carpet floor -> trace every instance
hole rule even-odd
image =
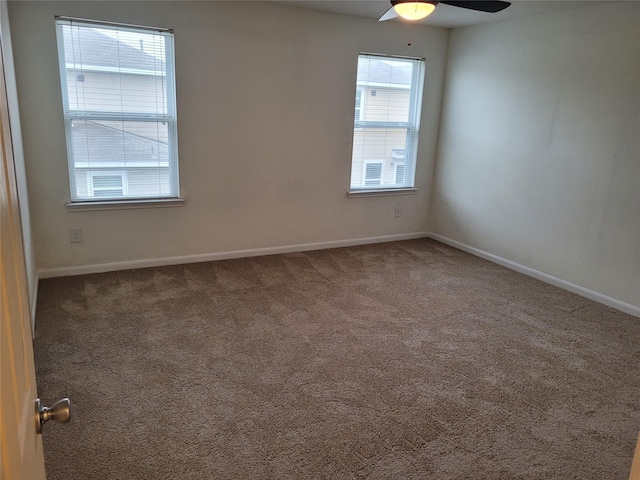
[[[72,400],[72,420],[68,425],[46,424],[43,434],[48,479],[577,479],[627,479],[640,424],[640,320],[431,240],[422,239],[364,246],[41,280],[39,288],[35,347],[39,394],[46,406],[67,395]]]

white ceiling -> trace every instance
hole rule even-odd
[[[584,7],[604,3],[603,1],[583,0],[511,0],[511,5],[503,11],[496,13],[487,13],[474,11],[443,4],[439,4],[433,14],[417,23],[433,26],[451,28],[502,20],[520,17]],[[271,0],[277,3],[313,10],[377,19],[391,6],[389,0]]]

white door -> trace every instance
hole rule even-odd
[[[1,180],[0,238],[1,246],[0,313],[1,317],[0,346],[0,386],[1,390],[0,409],[1,459],[0,478],[4,480],[45,480],[42,438],[36,432],[36,417],[35,402],[37,395],[31,327],[30,322],[21,227],[15,177],[14,160],[10,132],[4,71],[4,61],[0,47],[0,134],[2,163]]]

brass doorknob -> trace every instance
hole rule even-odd
[[[38,398],[35,405],[36,411],[36,430],[38,434],[42,434],[42,428],[43,424],[50,420],[60,423],[65,423],[69,422],[71,418],[70,409],[70,400],[67,398],[63,398],[50,407],[42,406],[39,398]]]

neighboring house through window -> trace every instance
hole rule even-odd
[[[356,93],[355,106],[354,119],[356,122],[362,120],[362,115],[363,99],[364,89],[360,88],[357,88]]]
[[[363,175],[362,184],[368,187],[373,187],[381,185],[383,177],[384,160],[365,160],[363,170]]]
[[[405,149],[392,149],[392,164],[394,168],[394,182],[398,185],[404,184],[405,180],[405,162],[404,164],[405,156]]]
[[[420,59],[369,54],[359,54],[358,61],[350,190],[353,192],[375,190],[400,190],[414,187],[414,182],[424,79],[425,61]]]
[[[60,17],[56,21],[66,138],[72,202],[154,199],[170,199],[179,197],[173,35],[168,29],[138,27]]]
[[[395,182],[397,185],[401,185],[404,183],[405,175],[405,168],[404,164],[395,164],[394,167],[394,178]]]
[[[128,192],[128,184],[126,176],[126,171],[112,172],[114,171],[105,171],[91,170],[87,172],[87,188],[89,196],[93,198],[116,198],[125,197]]]

